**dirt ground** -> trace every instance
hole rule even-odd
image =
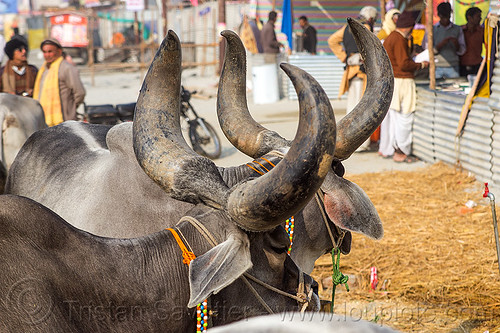
[[[442,163],[438,163],[413,171],[387,171],[376,173],[352,174],[345,177],[361,186],[372,200],[383,222],[385,234],[383,240],[375,241],[354,233],[351,254],[341,257],[340,266],[342,273],[350,276],[350,293],[346,292],[344,286],[338,286],[334,302],[336,313],[372,321],[406,332],[500,332],[500,277],[493,229],[491,203],[488,198],[483,198],[484,185],[470,176]],[[312,276],[321,284],[320,296],[330,301],[332,289],[331,281],[332,267],[332,255],[326,255],[317,260]],[[379,283],[374,291],[370,286],[370,267],[377,267]],[[469,209],[465,204],[471,199],[477,206]]]

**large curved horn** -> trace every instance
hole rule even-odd
[[[359,22],[351,18],[347,18],[348,23],[364,61],[367,74],[367,83],[365,93],[360,101],[352,111],[339,121],[337,135],[336,157],[342,160],[346,159],[365,141],[366,141],[383,120],[389,108],[392,98],[394,82],[392,67],[388,56],[379,39]],[[366,112],[366,110],[374,110],[371,112]]]
[[[338,135],[335,153],[335,157],[342,160],[346,159],[369,137],[382,121],[389,107],[392,98],[393,84],[392,66],[385,50],[376,36],[365,28],[362,24],[353,19],[347,19],[364,60],[367,71],[367,86],[365,94],[354,110],[340,120],[337,131]],[[255,121],[251,116],[248,110],[245,91],[246,58],[242,42],[235,33],[223,30],[222,35],[226,38],[228,45],[223,71],[219,80],[228,87],[235,87],[230,95],[222,94],[221,85],[219,86],[218,103],[218,114],[221,127],[225,135],[236,148],[255,159],[272,150],[281,148],[287,145],[287,141],[274,132],[266,129]],[[252,145],[244,144],[238,138],[240,133],[246,142],[252,142]],[[231,73],[238,73],[239,77],[226,77]]]
[[[245,49],[240,39],[236,33],[229,30],[221,31],[221,34],[226,40],[228,44],[226,51],[222,72],[220,76],[217,100],[217,113],[220,125],[225,135],[232,144],[238,149],[250,157],[257,158],[265,154],[274,149],[290,146],[290,142],[283,138],[275,132],[267,129],[256,122],[251,116],[247,107],[246,90],[246,58]]]
[[[174,198],[194,203],[203,202],[212,207],[225,209],[236,223],[246,229],[254,231],[260,231],[273,228],[303,207],[320,186],[330,168],[335,146],[335,122],[332,108],[326,95],[320,86],[310,75],[291,65],[282,66],[292,80],[301,99],[300,106],[300,117],[297,135],[288,153],[278,165],[264,176],[238,184],[230,189],[226,186],[212,161],[195,153],[186,143],[181,133],[179,120],[181,51],[179,40],[173,32],[169,31],[150,67],[143,84],[136,107],[133,129],[134,150],[140,165],[150,177]]]
[[[225,207],[228,193],[228,188],[223,181],[214,163],[210,160],[195,153],[187,144],[182,135],[180,124],[181,47],[178,37],[173,31],[169,31],[158,50],[145,78],[136,105],[133,128],[134,150],[139,163],[149,177],[159,185],[174,198],[185,201],[195,203],[203,202],[212,207],[218,208]]]
[[[300,116],[297,133],[288,152],[281,162],[268,173],[258,178],[239,184],[231,193],[228,200],[228,211],[233,216],[238,216],[238,224],[244,228],[255,231],[269,229],[276,226],[302,208],[316,192],[321,185],[331,166],[335,146],[336,126],[332,107],[326,94],[314,78],[299,68],[288,64],[282,64],[281,67],[291,79],[299,96]]]

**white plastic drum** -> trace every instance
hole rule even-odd
[[[268,64],[256,66],[252,67],[253,98],[254,104],[264,104],[277,102],[279,99],[279,92],[278,85],[277,68],[276,64]]]

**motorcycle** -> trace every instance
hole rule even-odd
[[[188,125],[189,138],[194,151],[203,156],[213,159],[220,157],[221,153],[221,147],[220,140],[216,132],[211,125],[198,115],[190,102],[191,95],[196,93],[196,91],[191,92],[187,90],[181,85],[181,102],[180,113]]]
[[[199,117],[197,113],[190,102],[191,97],[196,91],[190,92],[181,85],[181,93],[180,116],[187,126],[188,136],[194,151],[203,156],[213,159],[220,157],[221,153],[221,146],[219,137],[213,127],[203,118]],[[88,105],[84,104],[84,121],[95,124],[115,125],[127,121],[133,121],[134,112],[136,103],[129,103],[113,105],[111,104],[95,105]]]

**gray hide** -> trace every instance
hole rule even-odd
[[[268,313],[239,278],[245,271],[281,290],[296,293],[300,271],[286,253],[287,241],[285,231],[280,227],[273,231],[247,235],[232,222],[226,213],[202,206],[193,208],[188,214],[202,221],[221,244],[212,249],[204,237],[188,222],[183,222],[177,227],[197,255],[189,268],[183,263],[180,249],[169,230],[139,238],[129,239],[102,238],[74,228],[50,210],[30,199],[3,194],[0,198],[0,278],[0,293],[3,297],[0,307],[0,332],[45,332],[194,332],[196,323],[195,305],[210,296],[210,309],[217,314],[212,323],[217,326],[252,316]],[[295,300],[256,286],[258,292],[273,311],[296,311],[300,308]],[[313,294],[308,310],[317,310],[319,301],[317,296]],[[304,274],[305,287],[309,291],[314,286],[312,278]]]
[[[29,136],[36,131],[47,127],[45,122],[44,113],[42,108],[38,101],[28,97],[24,97],[6,93],[0,93],[0,121],[2,133],[0,137],[0,152],[1,168],[0,173],[5,174],[5,176],[0,176],[0,191],[3,192],[5,182],[6,171],[8,171],[17,154]]]

